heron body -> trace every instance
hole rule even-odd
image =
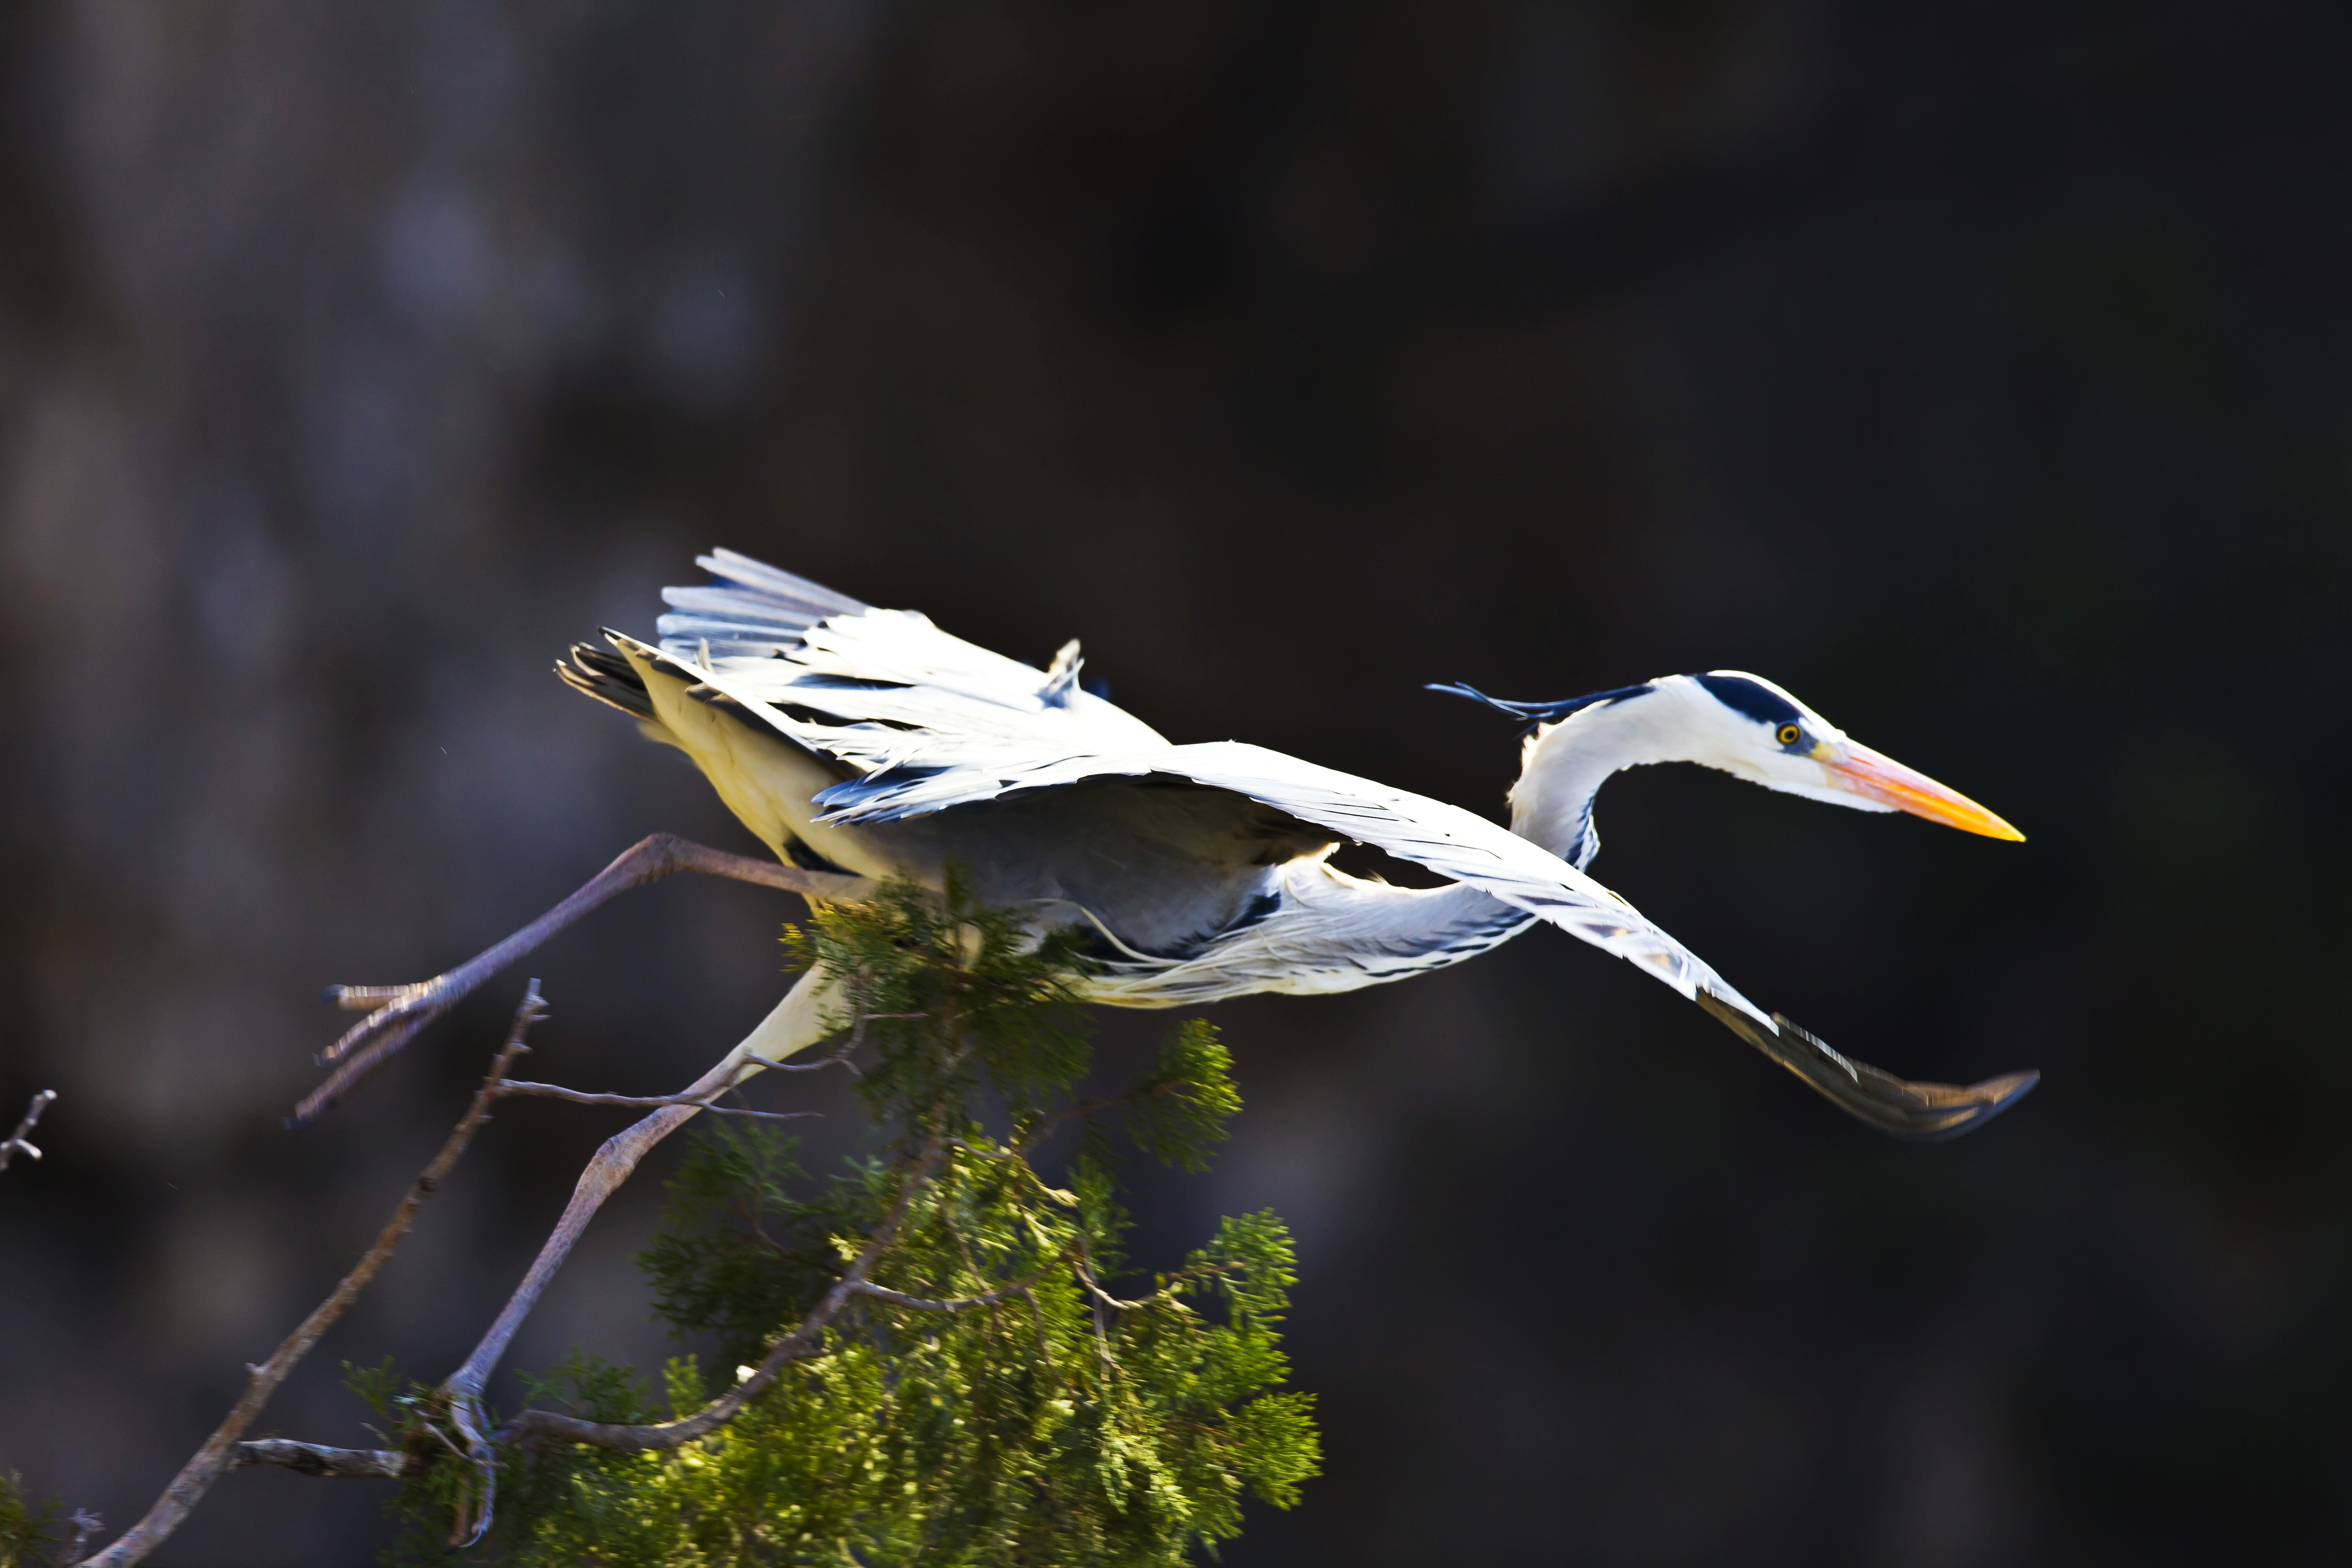
[[[1640,966],[1850,1109],[1905,1136],[1941,1136],[1982,1119],[2031,1087],[2031,1074],[1965,1089],[1907,1084],[1846,1058],[1748,1001],[1701,961],[1584,871],[1598,846],[1591,806],[1601,782],[1621,768],[1675,759],[1713,765],[1775,789],[1873,810],[1903,809],[1997,837],[2019,837],[1981,807],[1857,744],[1771,683],[1734,671],[1677,677],[1554,704],[1505,702],[1447,687],[1530,721],[1510,829],[1458,807],[1239,742],[1175,744],[1084,686],[1076,642],[1043,669],[973,647],[910,611],[878,609],[723,549],[698,561],[713,583],[667,589],[656,644],[607,631],[613,653],[581,645],[558,669],[573,687],[634,716],[649,736],[685,750],[746,826],[790,865],[941,884],[952,864],[986,903],[1028,908],[1038,929],[1082,924],[1099,943],[1088,994],[1108,1005],[1158,1008],[1262,992],[1333,994],[1461,963],[1543,921]],[[1407,889],[1339,871],[1328,859],[1343,840],[1366,843],[1448,879],[1437,889]],[[1862,1098],[1899,1092],[1924,1100],[1890,1122]]]
[[[704,561],[719,585],[667,590],[659,647],[608,633],[618,655],[580,647],[562,671],[572,685],[637,717],[648,735],[685,750],[741,821],[783,860],[806,868],[940,883],[953,863],[985,903],[1032,909],[1038,926],[1082,923],[1097,935],[1101,958],[1089,994],[1112,1005],[1166,1006],[1265,991],[1333,993],[1402,977],[1484,952],[1538,918],[1473,879],[1422,890],[1350,876],[1327,863],[1343,837],[1432,841],[1425,855],[1465,852],[1444,842],[1449,831],[1479,846],[1468,854],[1493,862],[1497,841],[1540,884],[1556,869],[1496,825],[1455,809],[1239,743],[1177,746],[1079,683],[1076,644],[1043,671],[955,639],[916,613],[873,609],[725,551]]]

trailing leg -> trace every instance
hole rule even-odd
[[[663,1107],[606,1142],[581,1174],[571,1201],[511,1299],[477,1348],[444,1384],[468,1432],[478,1432],[478,1401],[489,1375],[521,1323],[554,1276],[598,1207],[632,1173],[647,1151],[697,1113],[696,1106]],[[804,973],[767,1018],[725,1058],[682,1093],[708,1100],[761,1070],[765,1063],[781,1061],[825,1037],[827,1013],[836,999],[836,988],[813,970]]]
[[[618,893],[687,870],[793,891],[813,899],[852,900],[865,896],[869,885],[861,878],[805,870],[709,848],[667,833],[651,836],[627,849],[595,878],[541,917],[468,962],[443,974],[404,986],[330,986],[327,997],[347,1010],[368,1010],[368,1016],[319,1057],[336,1070],[298,1106],[287,1124],[299,1128],[333,1105],[425,1026],[492,976]]]

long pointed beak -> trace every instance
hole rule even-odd
[[[2022,841],[2025,837],[2006,821],[1977,803],[1927,776],[1863,745],[1847,741],[1835,753],[1820,758],[1830,784],[1901,811],[1969,832],[2003,840]]]

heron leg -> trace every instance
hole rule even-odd
[[[698,1106],[668,1106],[658,1110],[605,1142],[579,1177],[572,1197],[508,1304],[477,1347],[444,1386],[469,1429],[478,1426],[479,1398],[491,1371],[602,1203],[626,1179],[649,1150],[698,1112]],[[825,1018],[836,988],[813,970],[804,973],[765,1020],[725,1058],[682,1093],[706,1100],[762,1069],[763,1063],[778,1061],[821,1040],[830,1032]]]
[[[651,836],[627,849],[596,877],[540,918],[455,970],[407,986],[330,986],[327,998],[345,1009],[368,1011],[367,1016],[320,1054],[320,1063],[335,1067],[335,1071],[298,1106],[287,1124],[299,1128],[333,1105],[425,1027],[491,977],[618,893],[684,871],[709,874],[820,898],[850,900],[862,896],[867,886],[862,878],[814,872],[717,850],[665,833]]]

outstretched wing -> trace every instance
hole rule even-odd
[[[996,772],[950,764],[933,771],[928,758],[910,757],[895,768],[835,786],[817,796],[832,822],[887,821],[1108,775],[1169,775],[1235,793],[1475,886],[1648,972],[1702,1006],[1742,1037],[1854,1116],[1893,1135],[1922,1142],[1957,1136],[2013,1103],[2038,1082],[2038,1073],[2016,1073],[1967,1087],[1907,1081],[1843,1056],[1781,1016],[1763,1014],[1688,950],[1606,888],[1541,847],[1459,807],[1238,742],[1164,747],[1123,757],[1032,759],[1029,766]]]
[[[709,585],[665,588],[658,650],[630,641],[627,646],[737,700],[800,716],[785,732],[810,748],[869,771],[915,749],[982,765],[1006,756],[1060,755],[1166,745],[1157,731],[1082,686],[1078,644],[1069,642],[1044,671],[953,637],[915,611],[878,609],[730,551],[720,550],[696,562],[718,581]]]
[[[722,550],[697,562],[719,581],[710,586],[667,589],[659,649],[617,639],[740,704],[798,743],[855,767],[859,775],[816,795],[829,823],[886,823],[1109,777],[1176,779],[1235,794],[1475,886],[1654,974],[1853,1114],[1896,1136],[1923,1141],[1955,1136],[2014,1103],[2039,1078],[2024,1072],[1967,1087],[1907,1082],[1843,1057],[1782,1017],[1763,1013],[1622,898],[1538,846],[1461,808],[1237,742],[1174,747],[1139,721],[1080,687],[1077,646],[1070,643],[1045,671],[952,637],[916,612],[879,610],[735,553]]]
[[[1123,755],[1022,759],[1022,765],[992,769],[957,763],[940,768],[924,752],[829,789],[815,797],[827,823],[877,823],[1110,776],[1165,776],[1227,791],[1272,806],[1344,838],[1363,842],[1484,890],[1650,972],[1690,999],[1705,991],[1764,1024],[1769,1020],[1688,951],[1601,884],[1529,841],[1464,809],[1239,742],[1141,749]]]

